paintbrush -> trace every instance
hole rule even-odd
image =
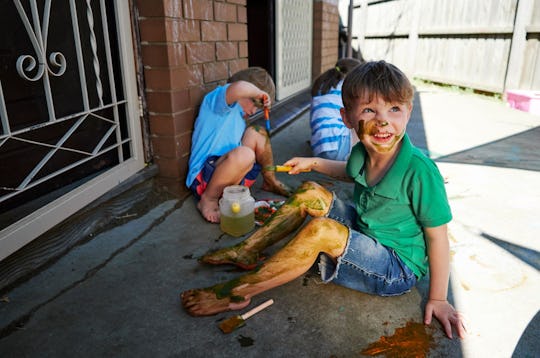
[[[237,315],[224,320],[219,324],[219,327],[223,333],[230,333],[236,329],[244,325],[246,320],[250,317],[264,309],[274,303],[273,299],[270,299],[256,307],[241,315]]]
[[[273,165],[275,166],[266,166],[264,167],[264,171],[287,172],[288,172],[293,169],[292,168],[291,166],[277,165]],[[310,170],[308,169],[303,169],[305,170],[301,170],[301,172],[310,172]]]
[[[264,105],[263,111],[264,109],[264,115],[267,133],[270,134],[271,127],[270,123],[269,114],[269,107],[265,106]],[[263,98],[263,104],[265,100],[266,102],[267,97],[265,94]]]

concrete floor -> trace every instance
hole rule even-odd
[[[420,86],[409,130],[413,142],[431,155],[448,181],[447,189],[454,216],[450,226],[452,267],[449,299],[467,316],[469,333],[465,340],[447,339],[437,323],[425,328],[421,325],[427,289],[425,280],[406,295],[389,298],[371,296],[331,284],[321,284],[315,267],[305,275],[287,284],[256,297],[250,308],[271,297],[276,303],[247,321],[245,326],[225,336],[218,328],[219,321],[234,314],[230,312],[202,318],[194,318],[186,314],[179,304],[178,293],[190,288],[206,286],[238,276],[239,272],[231,267],[211,267],[199,264],[196,259],[208,250],[232,244],[240,240],[221,234],[219,226],[206,223],[198,214],[192,196],[184,201],[173,199],[160,202],[143,214],[134,212],[133,220],[111,228],[72,250],[55,263],[0,297],[0,357],[170,357],[352,357],[375,354],[374,344],[382,344],[381,353],[389,357],[398,357],[416,353],[430,357],[534,357],[540,355],[540,300],[540,240],[540,158],[539,117],[507,108],[502,102],[475,95],[449,91],[436,87]],[[310,155],[308,113],[271,137],[277,164],[295,155]],[[295,175],[279,174],[289,185],[297,185],[304,180],[316,180],[344,197],[351,196],[352,187],[315,173]],[[276,197],[258,189],[258,184],[252,194],[258,199]]]

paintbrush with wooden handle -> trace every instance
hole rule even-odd
[[[291,166],[277,165],[273,165],[275,166],[266,166],[262,169],[265,171],[286,172],[288,172],[293,169],[292,168]],[[303,169],[305,170],[299,170],[302,172],[309,172],[312,170],[308,169]]]
[[[230,333],[236,329],[244,325],[246,320],[250,317],[264,309],[274,303],[273,299],[270,299],[260,305],[241,315],[234,316],[224,320],[219,324],[219,328],[221,329],[223,333]]]

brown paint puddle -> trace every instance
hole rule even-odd
[[[384,355],[389,358],[398,357],[426,357],[430,349],[433,345],[433,336],[426,332],[426,327],[423,323],[407,322],[406,327],[397,328],[393,336],[382,336],[378,341],[371,344],[360,353],[364,355],[371,356]]]

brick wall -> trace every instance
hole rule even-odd
[[[334,66],[338,58],[338,43],[339,21],[339,13],[337,0],[315,0],[313,10],[313,51],[312,78],[314,79],[321,73]]]
[[[149,115],[150,129],[155,162],[158,164],[160,176],[169,189],[181,192],[185,191],[184,183],[187,171],[193,125],[200,104],[205,93],[226,82],[228,77],[239,70],[248,67],[246,0],[135,0],[138,9],[142,58],[144,67],[145,89]]]
[[[247,25],[246,0],[135,0],[138,12],[142,58],[144,69],[145,87],[154,160],[159,165],[159,176],[169,189],[178,192],[186,192],[184,184],[190,152],[193,124],[204,94],[225,82],[230,75],[248,66]],[[313,79],[336,63],[338,55],[338,28],[339,20],[337,0],[314,1],[313,39]]]

